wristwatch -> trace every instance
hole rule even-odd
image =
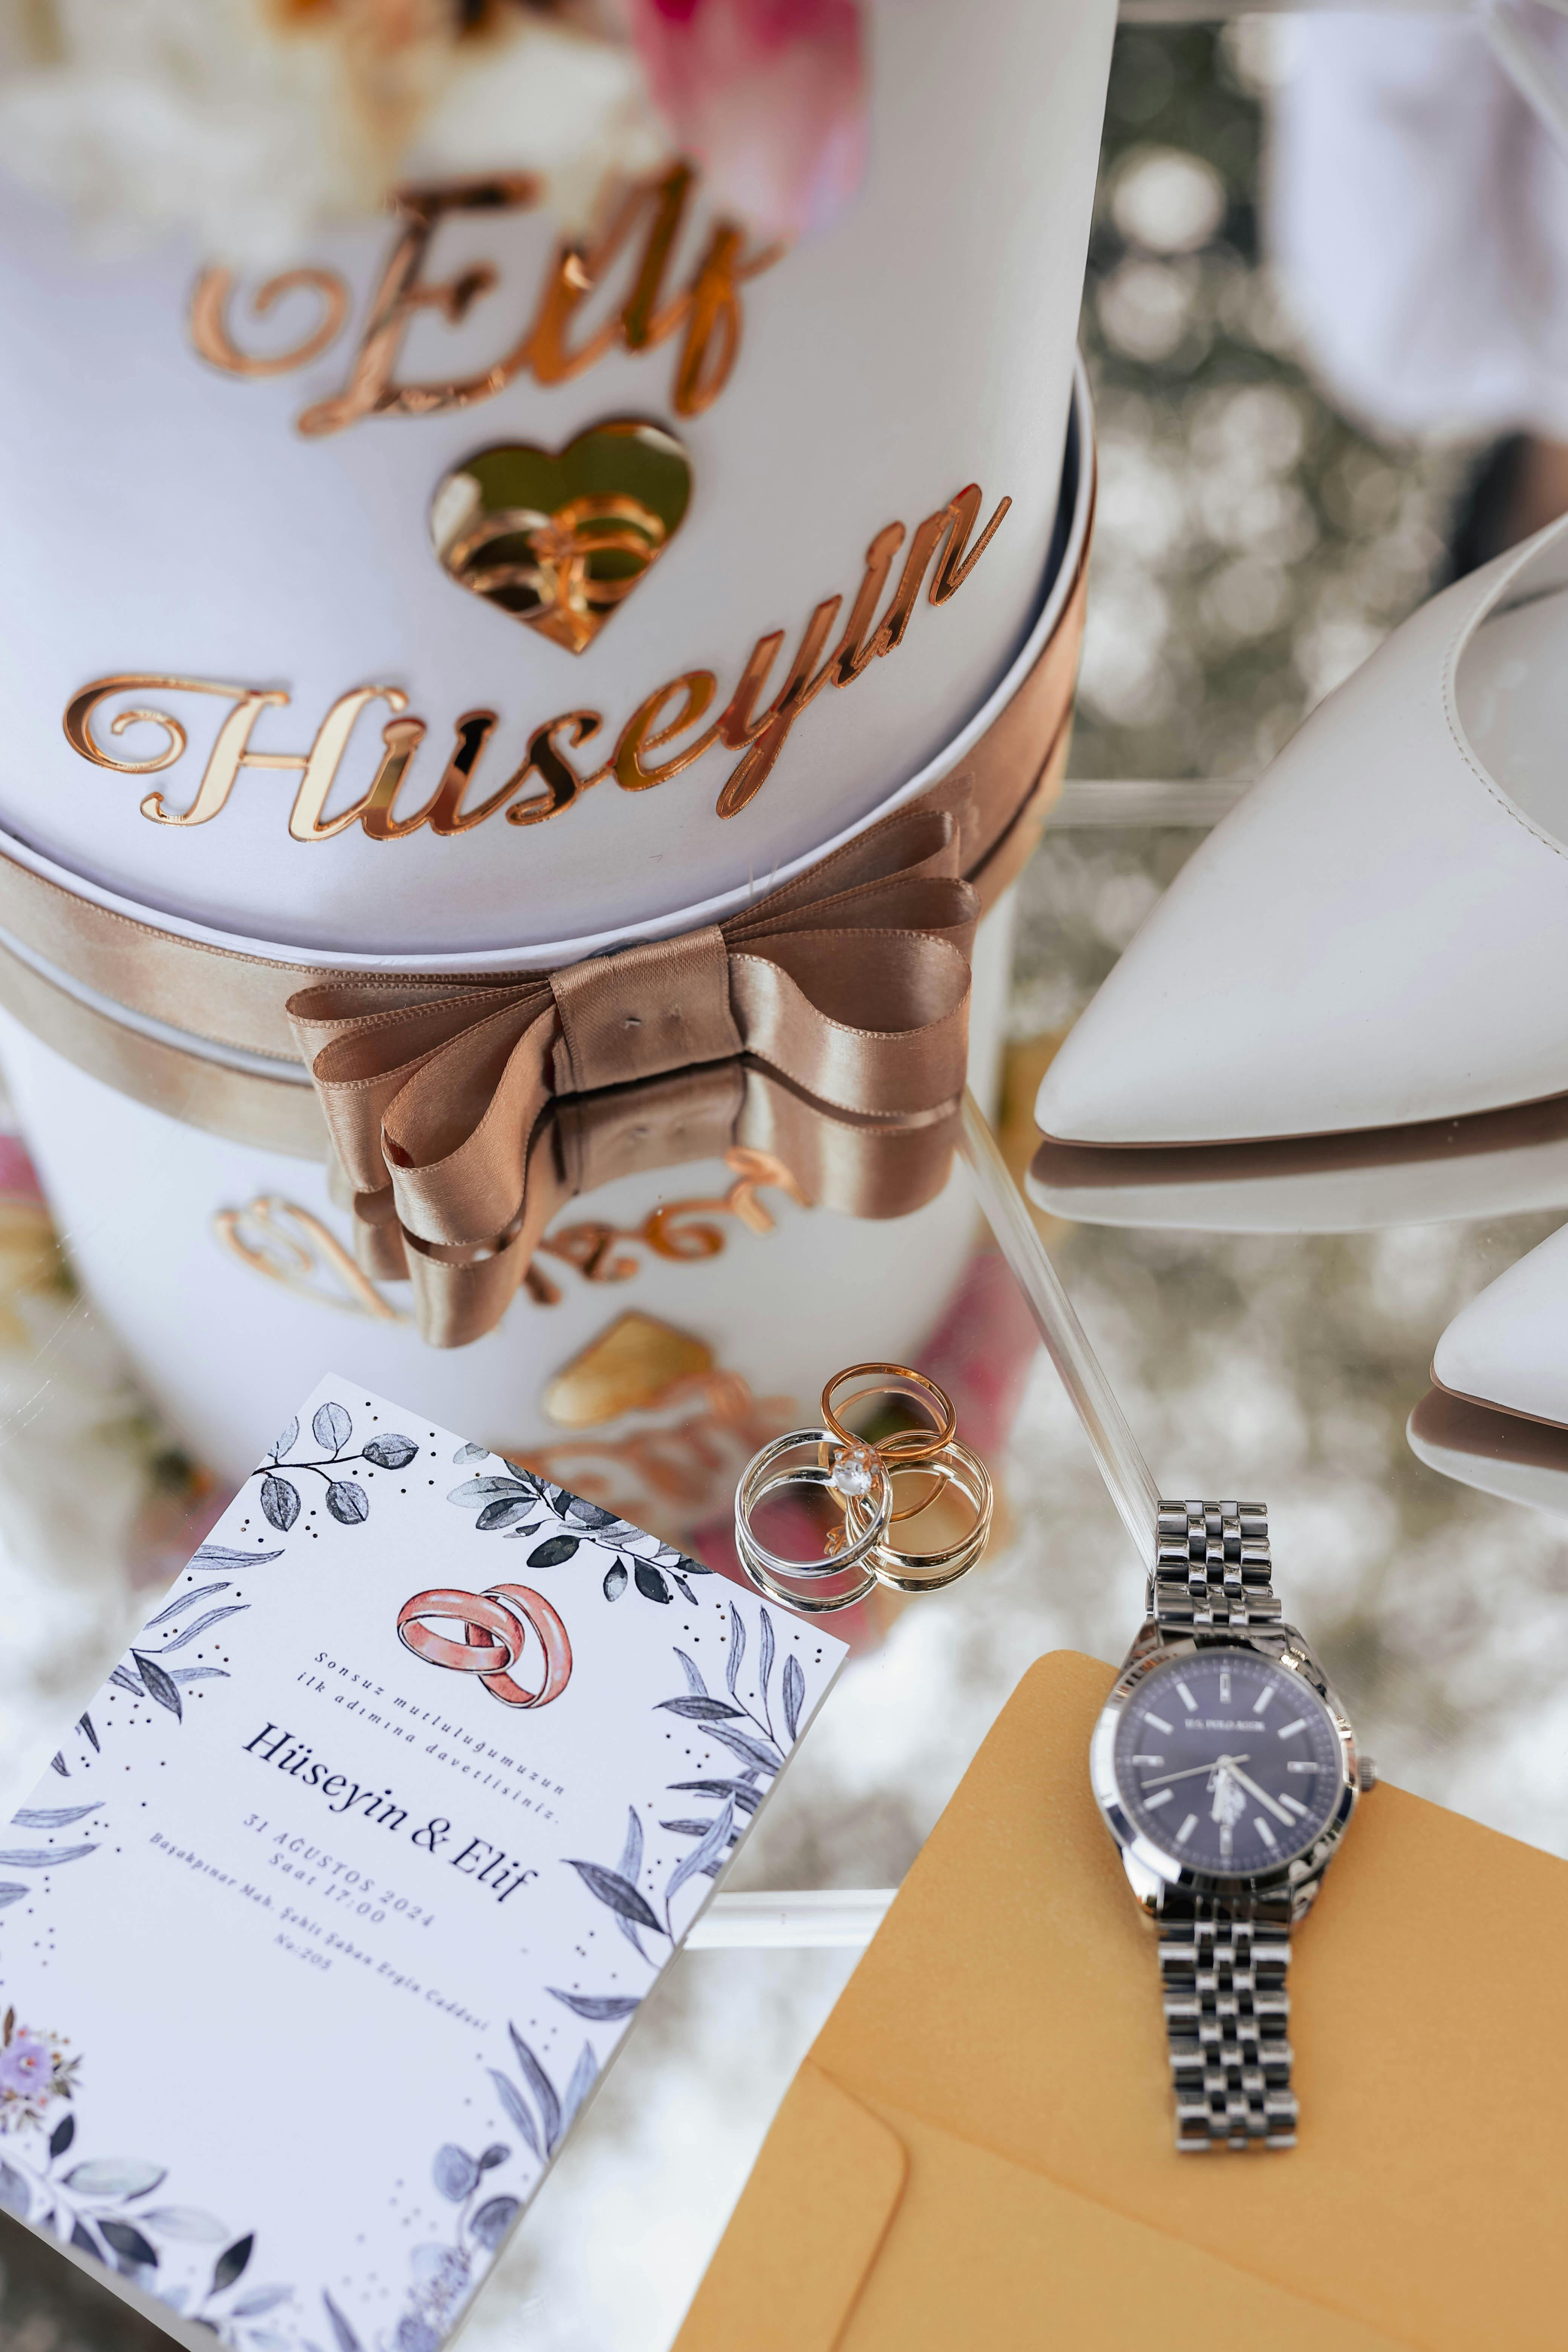
[[[1145,1620],[1091,1737],[1090,1780],[1134,1895],[1156,1930],[1180,2150],[1294,2147],[1299,2106],[1291,2086],[1287,1980],[1291,1929],[1309,1909],[1362,1794],[1375,1783],[1371,1759],[1359,1758],[1350,1721],[1302,1634],[1286,1622],[1273,1589],[1266,1507],[1232,1501],[1160,1501]]]

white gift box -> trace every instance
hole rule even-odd
[[[1036,793],[1066,712],[1093,492],[1089,407],[1072,354],[1114,9],[1107,0],[954,12],[941,0],[877,7],[868,183],[841,220],[738,285],[734,366],[709,402],[680,401],[679,336],[634,349],[625,306],[653,197],[570,330],[606,351],[557,382],[531,363],[491,391],[328,419],[365,358],[364,331],[413,215],[325,239],[271,310],[177,250],[132,263],[82,260],[59,220],[10,191],[0,195],[9,513],[30,581],[0,653],[13,738],[0,786],[0,853],[100,916],[263,963],[337,972],[545,971],[634,941],[710,926],[989,753],[986,851]],[[28,1144],[78,1270],[176,1433],[222,1477],[246,1472],[282,1397],[310,1387],[325,1361],[516,1453],[666,1528],[711,1517],[766,1423],[811,1411],[824,1378],[856,1356],[917,1353],[963,1268],[975,1220],[963,1175],[908,1215],[858,1219],[805,1206],[789,1173],[748,1153],[622,1176],[560,1213],[500,1327],[450,1352],[422,1345],[404,1284],[373,1282],[353,1261],[352,1220],[300,1138],[200,1118],[175,1082],[127,1094],[112,1040],[150,1040],[173,1069],[258,1080],[310,1107],[306,1070],[198,1034],[108,992],[48,937],[0,935],[33,1010],[8,985],[0,1045]],[[625,599],[579,654],[449,575],[451,515],[479,452],[563,453],[610,420],[674,436],[689,467],[689,504]],[[386,386],[458,383],[491,366],[562,260],[555,230],[535,207],[447,205],[409,269],[425,289],[489,269],[490,290],[404,316]],[[783,696],[778,757],[751,798],[721,815],[720,792],[745,756],[745,719],[685,766],[679,761],[776,632],[754,710]],[[390,807],[399,824],[427,801],[455,741],[476,754],[447,813],[497,798],[483,825],[376,837],[353,814],[374,774],[411,755]],[[1007,925],[994,910],[980,933],[971,1020],[971,1080],[986,1095],[1003,1032]],[[699,189],[685,197],[665,291],[691,282],[715,226]],[[322,307],[342,321],[313,358],[247,372],[239,356],[287,353]],[[843,644],[829,688],[793,713],[784,687]],[[868,657],[907,577],[910,599],[880,658]],[[335,705],[342,737],[304,817]]]
[[[328,237],[297,260],[342,294],[344,321],[320,356],[278,373],[245,374],[201,357],[191,320],[203,257],[167,247],[142,262],[83,260],[62,220],[9,191],[0,197],[4,507],[25,580],[0,647],[8,732],[0,826],[62,867],[153,910],[254,939],[344,956],[536,950],[732,899],[866,817],[950,747],[999,685],[1035,621],[1054,529],[1113,13],[1112,0],[1004,0],[957,11],[945,0],[898,0],[873,12],[871,167],[844,217],[737,287],[740,345],[728,381],[700,415],[679,413],[677,337],[610,350],[565,381],[542,383],[533,365],[487,396],[300,430],[343,393],[407,217]],[[580,776],[614,753],[635,710],[673,680],[709,672],[714,719],[762,639],[781,635],[757,708],[778,694],[815,610],[843,600],[816,658],[833,647],[861,583],[868,546],[895,523],[910,533],[970,484],[978,486],[969,550],[1004,499],[1012,503],[969,578],[935,610],[921,597],[901,645],[802,710],[757,796],[728,820],[716,808],[739,754],[722,741],[651,791],[606,781],[521,833],[499,813],[470,833],[290,837],[300,768],[240,765],[222,812],[195,824],[149,821],[140,807],[156,791],[166,817],[188,814],[223,726],[247,691],[275,697],[248,714],[244,750],[271,763],[304,758],[332,707],[361,688],[385,690],[356,713],[321,824],[364,793],[396,711],[426,725],[396,803],[399,819],[428,800],[467,713],[496,714],[468,791],[475,805],[521,766],[541,727]],[[687,514],[587,650],[576,655],[447,576],[431,537],[478,452],[522,446],[559,454],[587,428],[639,417],[682,443],[690,469]],[[536,206],[444,212],[418,269],[422,289],[494,273],[468,305],[425,300],[403,320],[394,381],[453,385],[506,360],[556,262],[558,231]],[[323,297],[298,286],[257,319],[258,278],[235,283],[216,308],[233,353],[271,358],[308,339]],[[138,708],[169,711],[190,739],[172,766],[120,773],[73,751],[61,728],[74,697],[117,678],[78,732],[106,759],[145,762],[172,747],[157,726],[113,723]],[[570,323],[575,351],[629,300],[640,229]],[[666,292],[685,288],[715,226],[698,189],[676,237]],[[679,738],[644,773],[697,740],[676,692],[648,728]],[[876,602],[884,611],[910,548],[906,541]],[[591,741],[563,721],[587,710],[598,716]]]

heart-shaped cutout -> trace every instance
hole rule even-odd
[[[584,650],[651,567],[679,527],[689,505],[692,472],[685,449],[665,427],[646,419],[615,418],[587,428],[556,454],[529,444],[502,444],[479,452],[444,476],[431,507],[431,534],[438,559],[458,583],[578,655]]]

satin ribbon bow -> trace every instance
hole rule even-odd
[[[576,1098],[720,1064],[762,1069],[780,1094],[879,1144],[890,1126],[926,1129],[953,1110],[964,1083],[971,952],[979,901],[961,872],[961,827],[969,795],[961,782],[895,812],[816,866],[722,923],[542,973],[467,976],[353,975],[296,992],[286,1008],[354,1203],[362,1260],[373,1273],[411,1276],[421,1335],[435,1345],[464,1345],[499,1322],[551,1218],[570,1190],[553,1132]]]

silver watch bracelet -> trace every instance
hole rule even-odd
[[[1202,1895],[1167,1886],[1163,1895],[1157,1925],[1163,1996],[1175,2104],[1177,2147],[1184,2151],[1294,2147],[1299,2105],[1291,2089],[1291,2053],[1288,2038],[1290,1896]],[[1266,1506],[1252,1502],[1161,1499],[1148,1611],[1162,1633],[1278,1632],[1282,1622],[1281,1604],[1274,1593]]]

